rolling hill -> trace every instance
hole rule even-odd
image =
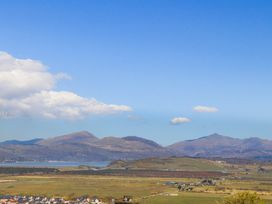
[[[118,160],[111,163],[108,167],[110,169],[122,169],[147,170],[156,170],[179,171],[223,171],[224,169],[222,165],[220,165],[215,161],[199,158],[174,157],[170,157],[168,158],[149,158],[131,161],[124,161]]]

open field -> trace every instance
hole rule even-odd
[[[164,204],[168,203],[175,204],[181,204],[179,203],[186,204],[192,204],[196,203],[207,204],[216,204],[216,202],[218,202],[222,201],[222,197],[219,195],[214,194],[216,195],[211,194],[207,195],[208,194],[190,193],[182,193],[177,196],[159,196],[153,197],[143,200],[142,204]]]
[[[130,169],[126,170],[126,169],[103,169],[98,171],[96,170],[78,170],[66,171],[62,171],[61,174],[78,175],[97,175],[114,176],[118,176],[139,177],[147,177],[172,178],[217,178],[225,176],[229,175],[228,174],[220,172],[208,171],[172,171],[158,170]]]
[[[159,196],[143,200],[142,204],[169,204],[167,203],[176,204],[216,204],[220,203],[223,199],[222,195],[214,194],[209,194],[187,193],[182,193],[184,194],[180,194],[177,196]],[[265,200],[266,202],[266,204],[270,204],[272,203],[271,200]]]
[[[147,196],[151,194],[161,193],[166,191],[170,188],[162,184],[167,180],[162,179],[148,178],[136,178],[118,177],[96,176],[87,176],[67,175],[59,176],[61,175],[47,176],[30,176],[7,176],[1,177],[1,180],[14,180],[11,182],[2,183],[0,187],[0,192],[8,194],[29,194],[36,195],[40,194],[48,196],[79,196],[88,194],[88,195],[92,196],[96,195],[104,198],[108,196],[119,197],[126,195],[132,195],[136,197],[142,197]]]
[[[175,186],[169,185],[165,185],[165,183],[170,181],[185,182],[194,182],[199,179],[179,178],[153,178],[135,177],[113,176],[77,175],[28,175],[16,176],[2,175],[0,178],[1,182],[0,189],[1,194],[11,194],[38,195],[66,197],[67,198],[82,196],[82,195],[97,196],[106,200],[111,197],[120,198],[124,195],[130,195],[134,197],[134,199],[144,204],[157,204],[170,202],[174,204],[177,203],[191,204],[200,202],[204,204],[216,204],[216,201],[220,201],[225,196],[227,196],[231,193],[243,190],[258,190],[262,189],[264,191],[257,191],[266,199],[272,199],[272,181],[265,182],[249,180],[240,181],[230,180],[221,181],[218,186],[201,187],[197,188],[192,192],[179,192]]]
[[[90,197],[97,196],[106,201],[113,197],[118,199],[126,195],[131,195],[137,201],[142,204],[163,204],[167,203],[178,204],[192,204],[196,203],[207,204],[217,204],[225,197],[237,192],[248,191],[256,192],[270,204],[272,204],[272,166],[268,163],[249,163],[243,164],[212,160],[189,158],[179,158],[157,159],[148,159],[124,162],[120,161],[115,162],[108,167],[99,169],[87,166],[73,167],[67,167],[58,169],[34,168],[3,168],[0,172],[0,194],[23,195],[31,195],[53,197],[63,197],[69,199],[86,195]],[[178,186],[182,184],[193,188],[188,192],[185,187],[184,191],[179,191]],[[214,185],[205,185],[201,184],[203,179],[215,181]]]

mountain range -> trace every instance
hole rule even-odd
[[[99,161],[128,160],[152,157],[159,157],[182,156],[194,157],[213,158],[217,157],[222,158],[240,158],[264,160],[272,160],[272,141],[256,138],[240,139],[214,134],[196,139],[183,141],[164,147],[151,140],[135,136],[120,137],[110,137],[98,138],[92,134],[86,131],[82,131],[74,133],[45,139],[34,139],[26,141],[11,140],[0,142],[0,161],[48,161],[52,160],[57,161]]]

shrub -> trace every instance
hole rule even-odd
[[[264,204],[264,201],[255,193],[244,192],[242,193],[238,193],[232,196],[225,199],[222,204]]]

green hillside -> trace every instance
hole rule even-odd
[[[223,165],[220,164],[215,161],[207,160],[208,159],[190,158],[178,158],[173,157],[169,158],[152,158],[133,161],[116,161],[112,163],[109,167],[110,168],[118,168],[139,169],[144,169],[163,170],[169,170],[190,171],[222,171],[224,170]]]

